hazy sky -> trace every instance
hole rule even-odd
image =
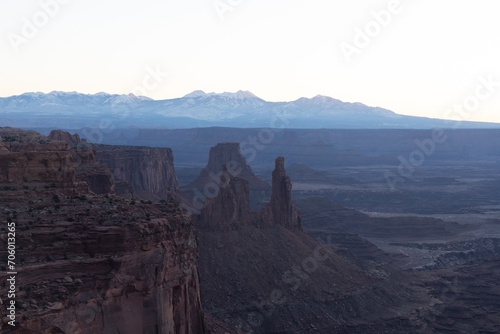
[[[145,0],[141,1],[119,0],[1,0],[0,5],[0,81],[0,96],[8,96],[31,91],[63,91],[123,93],[146,91],[148,97],[159,99],[179,97],[198,89],[210,92],[249,90],[261,98],[271,101],[288,101],[322,94],[343,100],[387,108],[401,114],[500,122],[500,3],[496,0],[412,0],[390,1],[361,0],[351,1],[319,0]],[[457,104],[466,106],[466,112],[449,112]],[[150,72],[160,71],[155,80]]]

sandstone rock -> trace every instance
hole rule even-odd
[[[5,154],[7,154],[11,152],[6,148],[4,144],[0,143],[0,155]]]
[[[302,220],[300,215],[292,201],[292,185],[289,178],[286,174],[284,166],[284,157],[278,157],[275,162],[275,169],[272,174],[272,191],[270,203],[262,208],[261,213],[264,223],[277,224],[289,229],[302,229]]]
[[[194,215],[194,223],[198,229],[215,230],[220,230],[234,229],[249,224],[259,227],[263,227],[275,225],[279,225],[289,229],[293,229],[302,230],[301,219],[300,213],[296,209],[292,201],[291,194],[292,186],[289,177],[287,177],[284,167],[284,158],[280,157],[276,159],[276,167],[273,173],[272,184],[272,191],[270,203],[264,206],[259,213],[253,212],[250,207],[249,184],[248,180],[231,175],[226,165],[222,165],[222,172],[217,186],[218,192],[216,197],[207,199],[204,203],[199,214]],[[228,147],[232,150],[231,146],[227,145],[221,147]],[[226,156],[223,153],[219,155]]]
[[[52,130],[49,135],[48,138],[52,140],[62,141],[67,143],[71,146],[75,146],[79,144],[81,141],[80,137],[78,133],[71,135],[69,132],[61,130]],[[83,141],[86,142],[85,138]]]
[[[146,199],[167,199],[168,195],[179,190],[177,178],[175,174],[172,150],[168,148],[157,148],[141,147],[121,146],[93,145],[97,152],[96,159],[108,167],[116,180],[122,180],[128,182],[133,190],[133,196]],[[126,189],[126,187],[121,187],[121,189]]]
[[[71,215],[80,221],[72,223],[44,223],[46,219],[58,221],[66,214],[60,210],[52,214],[40,213],[41,222],[27,230],[30,213],[28,209],[37,210],[35,206],[22,202],[16,210],[18,228],[16,249],[18,258],[26,258],[19,279],[23,288],[30,294],[17,296],[16,302],[22,304],[35,296],[38,305],[44,305],[43,309],[32,307],[17,310],[20,321],[14,331],[6,324],[0,329],[1,333],[22,333],[30,331],[37,333],[165,333],[187,333],[191,334],[206,333],[200,299],[198,270],[197,265],[198,255],[195,231],[188,217],[181,211],[176,203],[164,204],[142,204],[130,205],[128,201],[115,197],[112,205],[101,195],[89,195],[87,201],[80,201],[72,207],[68,199],[61,198],[60,206],[71,210]],[[1,296],[6,295],[6,287],[0,287]],[[0,245],[5,246],[5,238],[0,236]],[[97,224],[97,217],[104,219],[105,223]],[[6,272],[1,272],[0,279],[5,280]],[[0,219],[7,220],[4,214],[0,212]],[[93,216],[86,218],[90,208]],[[49,198],[45,205],[51,205]],[[147,211],[149,220],[143,214]],[[73,278],[66,276],[69,271]],[[5,315],[3,308],[0,315]]]
[[[208,164],[201,172],[199,177],[190,184],[183,187],[183,191],[192,192],[196,190],[202,193],[206,192],[206,188],[210,188],[210,185],[219,183],[224,164],[226,166],[228,171],[232,176],[248,180],[250,190],[265,190],[269,189],[269,186],[255,175],[250,167],[241,153],[239,143],[227,143],[220,143],[210,149]],[[214,196],[218,193],[211,190],[211,195]],[[204,195],[208,198],[207,194]]]
[[[0,128],[0,136],[3,142],[0,151],[2,155],[0,162],[0,183],[45,183],[53,187],[69,189],[73,189],[78,192],[86,192],[81,182],[86,182],[91,191],[99,194],[110,193],[114,192],[114,180],[109,170],[95,159],[95,151],[88,148],[73,146],[71,150],[67,142],[74,144],[80,143],[78,133],[72,136],[67,132],[56,130],[51,132],[51,137],[57,140],[51,140],[35,132],[6,128]]]
[[[75,162],[77,179],[85,182],[89,185],[90,189],[97,194],[115,193],[115,183],[113,175],[108,168],[101,163],[96,161],[96,153],[94,149],[75,148],[71,151],[75,160]]]
[[[16,304],[26,307],[17,309],[17,327],[5,324],[6,308],[0,308],[0,333],[6,333],[183,333],[190,334],[207,333],[200,298],[197,262],[198,258],[196,235],[190,220],[174,200],[161,204],[135,203],[108,193],[104,196],[95,193],[111,191],[111,174],[103,165],[95,161],[95,151],[83,147],[70,149],[65,142],[50,140],[36,133],[11,129],[0,129],[3,154],[0,159],[0,182],[16,182],[26,186],[0,188],[0,221],[16,221],[16,257],[21,261],[17,265],[23,272],[18,276],[24,290],[16,295]],[[147,157],[149,152],[129,150],[130,154],[123,158]],[[0,234],[0,249],[7,249],[7,233]],[[7,296],[7,284],[0,287],[0,296]],[[152,186],[158,176],[152,176],[146,185]],[[0,280],[6,281],[6,271],[1,271]],[[95,191],[90,192],[86,183],[78,179],[86,180]],[[158,160],[158,165],[150,171],[166,165]],[[34,297],[37,303],[28,303]],[[87,188],[77,186],[83,183]]]
[[[68,149],[68,144],[61,141],[53,141],[35,131],[30,131],[17,129],[6,127],[0,127],[0,142],[11,152],[27,152],[32,151],[36,152],[41,151],[60,151]]]
[[[11,152],[2,154],[0,161],[0,183],[9,183],[40,182],[54,184],[57,186],[67,188],[72,186],[76,180],[73,155],[68,151],[29,151],[27,152]]]
[[[252,212],[250,208],[249,195],[249,186],[247,180],[237,177],[232,176],[227,170],[225,164],[219,185],[220,189],[216,198],[208,199],[201,211],[200,215],[196,215],[194,219],[194,223],[197,228],[204,230],[221,230],[234,229],[243,224],[256,221],[256,213]]]

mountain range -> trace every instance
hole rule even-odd
[[[361,103],[348,103],[326,96],[318,95],[312,98],[303,97],[291,102],[268,102],[247,91],[216,93],[208,93],[198,90],[179,98],[160,100],[154,100],[144,96],[111,94],[106,93],[84,94],[76,92],[26,93],[10,97],[0,98],[0,120],[3,126],[31,128],[52,127],[75,129],[86,127],[103,129],[132,127],[149,128],[191,128],[217,126],[247,128],[266,127],[352,129],[381,129],[388,128],[411,129],[451,128],[456,122],[438,119],[401,115],[383,108],[367,106]],[[499,123],[468,122],[460,122],[460,128],[500,128]]]

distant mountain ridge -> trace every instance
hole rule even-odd
[[[303,97],[291,102],[268,102],[247,91],[216,93],[208,93],[198,90],[179,98],[160,100],[154,100],[143,96],[101,93],[93,94],[83,94],[76,92],[26,93],[10,97],[0,98],[0,121],[5,125],[13,127],[55,127],[73,129],[85,127],[102,128],[103,124],[115,127],[164,128],[191,128],[217,126],[251,128],[258,127],[317,128],[376,129],[392,128],[407,129],[451,128],[456,122],[437,119],[401,115],[383,108],[367,106],[361,103],[351,103],[320,95],[310,98]],[[469,122],[460,122],[460,128],[500,128],[499,123]]]

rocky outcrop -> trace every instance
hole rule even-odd
[[[179,190],[179,186],[175,172],[174,167],[172,150],[168,148],[156,148],[124,146],[94,145],[97,153],[96,159],[109,168],[115,179],[128,182],[133,190],[133,196],[145,199],[165,199],[171,194]]]
[[[0,140],[2,143],[2,150],[0,150],[0,183],[18,184],[29,183],[43,183],[62,188],[70,188],[78,186],[74,164],[74,159],[66,143],[55,141],[51,141],[35,132],[6,128],[0,128]]]
[[[192,195],[202,194],[203,199],[217,196],[217,188],[223,169],[224,164],[227,168],[228,173],[235,177],[239,177],[248,181],[250,190],[268,190],[269,186],[255,175],[243,156],[240,149],[239,143],[233,143],[228,142],[224,143],[220,143],[210,149],[208,164],[200,173],[199,177],[191,183],[182,187],[183,191]]]
[[[101,163],[96,160],[96,150],[85,148],[74,148],[71,152],[75,160],[75,166],[77,179],[87,183],[92,191],[98,194],[115,193],[115,181],[113,176],[109,169]]]
[[[23,333],[30,331],[37,333],[194,333],[206,333],[200,301],[197,261],[198,256],[195,232],[188,217],[181,211],[177,203],[161,204],[141,204],[111,196],[112,202],[101,195],[87,195],[85,199],[78,198],[75,203],[73,199],[60,196],[56,204],[50,197],[31,205],[26,201],[0,213],[2,220],[12,219],[16,221],[18,230],[16,244],[19,272],[17,279],[22,289],[16,296],[18,324],[13,332],[11,326],[4,324],[1,333]],[[34,212],[37,217],[36,223],[32,223],[30,216]],[[0,289],[2,298],[7,295],[5,286]],[[2,247],[6,246],[5,233],[0,242]],[[0,279],[5,282],[5,270]]]
[[[195,225],[202,230],[222,230],[235,229],[244,224],[257,221],[257,214],[251,211],[249,196],[249,186],[247,180],[237,177],[232,176],[227,170],[224,164],[219,186],[220,186],[218,194],[215,198],[208,199],[201,211],[201,214],[195,216]]]
[[[284,167],[284,157],[278,157],[275,162],[275,169],[272,175],[272,192],[270,202],[258,213],[252,211],[250,205],[250,198],[249,181],[241,177],[233,176],[226,165],[222,164],[216,188],[218,189],[217,196],[208,199],[204,202],[199,214],[194,215],[194,222],[198,229],[219,230],[234,229],[249,224],[262,228],[278,225],[288,229],[302,230],[300,213],[296,209],[292,201],[291,191],[292,187],[290,179],[286,174]],[[234,145],[226,143],[212,148],[211,153],[216,152],[206,168],[230,161],[221,160],[221,156],[229,159],[232,155],[219,150],[225,147],[234,152]],[[254,175],[249,166],[247,175]]]
[[[292,201],[292,185],[289,178],[286,174],[283,157],[278,157],[275,162],[275,169],[272,174],[272,191],[270,203],[262,208],[261,215],[264,223],[277,224],[289,229],[302,229],[302,220],[300,215]]]
[[[219,174],[222,170],[223,165],[226,165],[229,173],[233,176],[247,180],[251,189],[268,189],[268,185],[257,177],[255,175],[243,156],[240,149],[239,143],[231,143],[227,142],[218,144],[210,149],[209,160],[207,165],[200,175],[200,179],[204,179],[207,175],[213,179],[213,174]]]
[[[3,147],[7,149],[10,152],[29,152],[52,151],[62,151],[68,149],[68,144],[60,141],[52,141],[46,137],[35,131],[30,131],[6,127],[0,127],[0,141]]]
[[[196,234],[190,219],[174,199],[156,204],[122,198],[110,193],[100,194],[89,190],[87,183],[77,179],[80,174],[90,183],[103,175],[104,167],[95,161],[95,151],[90,149],[70,149],[66,142],[50,140],[36,133],[10,129],[1,129],[0,177],[4,184],[0,189],[0,221],[16,223],[16,265],[18,289],[16,293],[16,328],[7,324],[6,308],[0,308],[0,333],[157,333],[167,334],[182,333],[191,334],[207,333],[200,301]],[[7,250],[7,232],[0,235],[0,249]],[[1,299],[7,296],[8,286],[4,283],[0,288]],[[0,280],[6,282],[7,277],[5,268],[0,271]],[[102,186],[102,193],[110,188]]]
[[[46,152],[29,152],[23,153],[15,152],[2,155],[0,162],[0,183],[17,183],[30,182],[51,183],[61,187],[69,187],[73,185],[76,180],[75,171],[73,165],[73,158],[70,152],[66,151],[48,151]]]
[[[81,143],[81,142],[86,143],[85,139],[81,140],[79,135],[80,134],[76,133],[72,135],[69,132],[61,130],[52,130],[48,136],[49,139],[53,140],[62,141],[67,143],[71,146],[76,146]]]
[[[0,183],[31,183],[35,182],[48,184],[52,187],[67,188],[80,188],[76,192],[82,192],[82,183],[86,183],[90,190],[99,194],[110,193],[114,192],[114,180],[109,170],[95,159],[96,154],[94,150],[80,142],[78,134],[71,135],[67,132],[56,130],[51,132],[50,138],[46,138],[35,132],[3,128],[0,131],[4,149],[0,150],[2,157],[0,161]]]

